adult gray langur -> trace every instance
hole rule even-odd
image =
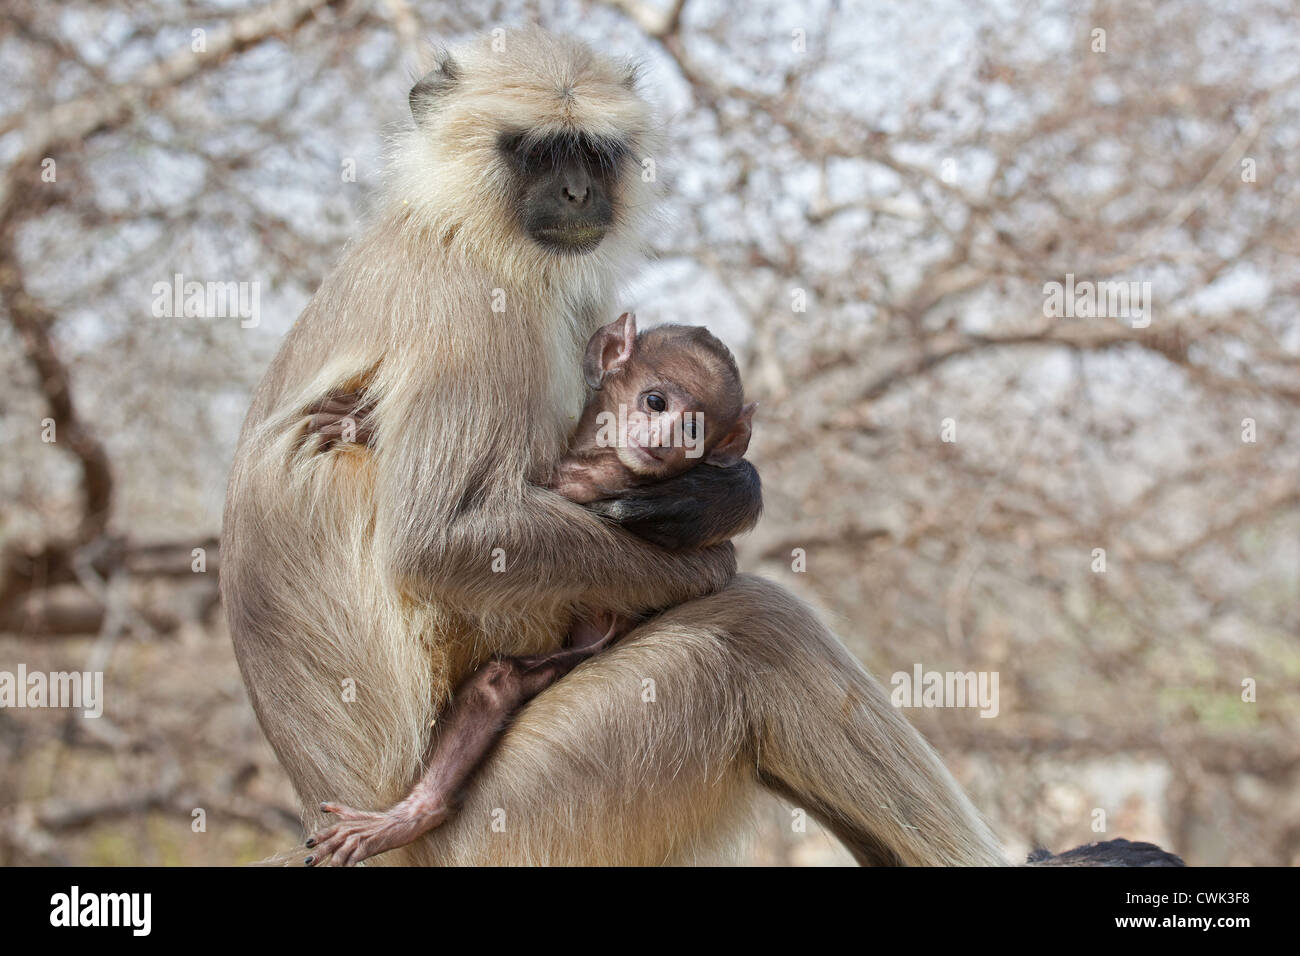
[[[292,329],[252,400],[230,479],[222,539],[222,592],[239,663],[260,723],[305,805],[309,830],[331,821],[320,802],[384,811],[415,782],[453,686],[490,659],[555,651],[580,605],[636,616],[666,608],[538,696],[519,715],[479,769],[455,816],[374,862],[421,864],[657,864],[712,859],[732,842],[761,787],[776,792],[824,822],[864,864],[998,864],[999,844],[928,745],[808,607],[774,583],[737,573],[730,539],[756,518],[760,491],[753,468],[697,469],[606,505],[601,515],[543,487],[584,405],[583,347],[594,331],[619,313],[617,289],[640,259],[656,187],[640,174],[656,126],[631,69],[573,40],[524,29],[446,54],[409,93],[415,124],[396,141],[388,179],[362,234],[349,244]],[[362,827],[336,861],[373,853]]]

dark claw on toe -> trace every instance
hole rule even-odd
[[[305,859],[304,864],[310,866],[314,860],[314,856],[310,856]]]
[[[310,848],[316,845],[316,842],[314,838],[310,838],[305,842],[305,847]]]

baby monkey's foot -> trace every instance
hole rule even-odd
[[[387,811],[363,811],[332,803],[321,803],[321,809],[338,816],[341,822],[317,831],[304,844],[315,851],[304,860],[307,866],[349,866],[389,850],[408,845],[421,835],[437,827],[449,817],[450,809],[445,803],[432,810],[399,804]]]

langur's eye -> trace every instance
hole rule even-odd
[[[695,438],[697,429],[696,421],[693,419],[686,419],[683,423],[683,431],[686,437],[693,439]]]
[[[545,155],[544,147],[538,144],[526,147],[522,146],[516,150],[516,155],[521,166],[528,170],[538,170],[544,165]]]
[[[591,144],[586,144],[583,151],[584,161],[589,169],[605,172],[614,166],[613,156]]]
[[[665,411],[667,407],[667,403],[663,396],[656,392],[652,392],[647,394],[644,400],[647,407],[652,411],[657,412],[661,412]]]

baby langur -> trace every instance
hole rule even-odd
[[[593,393],[578,423],[567,455],[558,462],[547,487],[581,504],[617,496],[626,489],[672,478],[698,466],[728,468],[742,459],[748,447],[755,403],[745,404],[739,373],[730,351],[704,328],[668,325],[637,334],[634,314],[625,313],[590,337],[583,363],[584,376]],[[425,759],[426,771],[407,797],[387,811],[362,811],[329,802],[320,806],[342,821],[313,835],[305,845],[316,850],[305,862],[347,865],[407,844],[443,823],[452,814],[458,794],[501,734],[507,721],[524,703],[629,631],[637,621],[599,609],[580,613],[562,650],[544,655],[504,658],[489,662],[460,682]]]
[[[587,403],[567,454],[558,464],[549,486],[569,499],[582,504],[619,495],[630,488],[675,477],[699,464],[725,468],[741,460],[748,448],[754,404],[745,405],[738,371],[729,350],[704,328],[668,324],[637,335],[634,314],[628,313],[596,331],[588,343],[583,363],[584,377],[595,393]]]

